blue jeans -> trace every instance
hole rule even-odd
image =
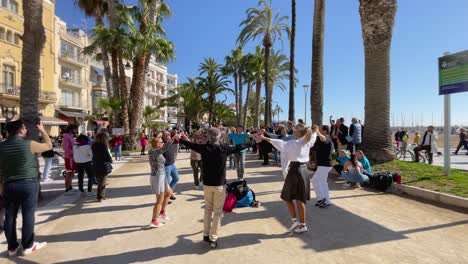
[[[4,228],[5,234],[8,244],[8,250],[15,250],[19,245],[16,232],[16,220],[20,206],[21,206],[22,210],[23,225],[22,226],[22,240],[21,242],[24,249],[32,247],[34,240],[34,235],[35,213],[38,198],[39,184],[37,177],[34,178],[19,180],[11,182],[5,183],[4,188],[5,210],[5,224]]]
[[[176,185],[179,180],[179,175],[177,169],[173,163],[172,165],[166,166],[165,167],[167,181],[171,189],[174,190],[174,189]]]
[[[122,157],[122,147],[121,145],[119,146],[114,146],[114,151],[116,160],[120,160]]]
[[[355,183],[357,182],[362,183],[367,182],[369,181],[369,177],[366,175],[359,173],[353,172],[355,173],[350,173],[347,171],[342,171],[341,174],[346,181],[348,182]]]
[[[48,179],[49,177],[50,171],[52,167],[52,164],[53,158],[48,158],[44,157],[45,166],[44,167],[42,178],[44,179]]]
[[[245,152],[239,152],[234,154],[235,167],[237,168],[237,176],[238,180],[242,180],[244,175],[245,161]]]

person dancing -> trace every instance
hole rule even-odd
[[[329,131],[330,129],[328,125],[322,125],[317,133],[317,139],[312,149],[317,152],[317,170],[312,178],[312,182],[316,196],[317,201],[315,205],[321,208],[325,208],[331,205],[329,194],[328,182],[327,181],[329,172],[332,168],[332,160],[331,156],[333,148],[333,144],[332,139],[329,135]]]
[[[305,206],[308,196],[310,196],[310,190],[308,190],[306,182],[310,180],[306,172],[306,164],[309,160],[309,153],[310,149],[314,144],[316,140],[316,132],[317,128],[315,125],[312,129],[305,127],[302,123],[295,126],[294,135],[297,139],[285,142],[284,140],[267,138],[263,135],[260,136],[261,139],[270,143],[282,153],[283,153],[283,158],[290,160],[289,168],[281,194],[281,199],[285,201],[287,205],[293,223],[289,230],[298,233],[302,233],[307,231],[307,227],[305,222],[306,216],[306,211]],[[299,221],[297,220],[296,209],[292,200],[296,200],[296,205],[299,216]]]
[[[153,208],[152,220],[149,226],[156,228],[163,226],[163,223],[159,222],[158,218],[168,222],[169,218],[166,214],[165,210],[168,204],[170,198],[172,194],[172,190],[169,186],[166,175],[166,172],[164,164],[166,160],[162,154],[168,150],[172,147],[171,141],[165,144],[160,136],[154,139],[156,140],[152,140],[152,148],[149,152],[149,160],[151,168],[151,172],[150,181],[151,187],[156,196],[156,202]]]

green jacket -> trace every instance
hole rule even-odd
[[[12,136],[5,141],[0,143],[0,174],[2,177],[4,183],[24,179],[37,178],[39,168],[37,159],[35,155],[31,150],[31,141],[18,136]]]

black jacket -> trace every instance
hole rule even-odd
[[[255,142],[253,140],[248,143],[234,145],[222,144],[198,144],[187,141],[183,139],[180,139],[180,143],[197,152],[201,154],[202,161],[203,179],[203,184],[207,186],[223,186],[226,181],[226,166],[227,156],[241,151],[242,150],[252,146]]]

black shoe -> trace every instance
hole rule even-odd
[[[168,201],[168,204],[172,204],[172,201]]]
[[[203,241],[206,242],[211,242],[211,239],[210,241],[209,236],[203,236]]]
[[[217,241],[210,241],[210,247],[215,248],[217,248],[218,244]]]
[[[321,203],[323,204],[319,205],[319,208],[326,208],[332,205],[330,204]]]
[[[319,206],[323,204],[324,204],[326,199],[324,198],[320,200],[315,203],[315,206]]]
[[[269,165],[269,163],[262,163],[262,165]]]
[[[170,199],[172,200],[176,200],[176,197],[173,195],[171,195]]]

